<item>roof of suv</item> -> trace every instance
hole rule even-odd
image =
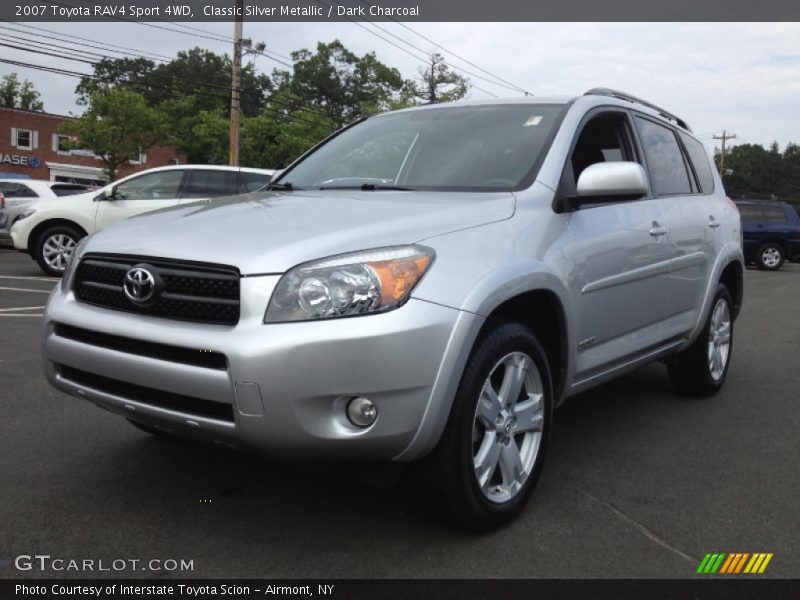
[[[398,112],[436,109],[445,106],[473,106],[519,104],[566,104],[583,99],[596,105],[609,104],[627,107],[633,105],[639,110],[691,133],[691,129],[685,120],[650,102],[624,92],[607,88],[598,87],[590,89],[581,96],[530,96],[511,98],[483,99],[479,100],[461,100],[444,104],[430,104],[412,107],[382,114],[391,114]]]

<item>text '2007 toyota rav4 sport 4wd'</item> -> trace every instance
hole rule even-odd
[[[679,391],[708,396],[721,388],[731,359],[733,324],[742,301],[743,264],[740,219],[705,151],[682,120],[646,102],[611,90],[597,89],[575,99],[525,99],[419,107],[368,118],[338,132],[292,164],[266,192],[167,209],[110,226],[82,241],[46,308],[44,339],[45,374],[54,386],[117,413],[152,433],[181,434],[292,458],[422,460],[432,499],[462,526],[483,530],[505,523],[521,510],[540,475],[555,407],[562,400],[645,363],[663,359]]]

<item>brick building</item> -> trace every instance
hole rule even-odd
[[[19,177],[99,185],[105,183],[105,176],[100,162],[90,151],[64,148],[68,137],[58,133],[58,126],[71,117],[39,112],[34,112],[0,107],[0,177]],[[131,166],[116,173],[118,178],[139,171],[155,167],[186,162],[186,157],[171,147],[153,147],[131,159]]]

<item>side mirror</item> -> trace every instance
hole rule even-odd
[[[95,201],[114,200],[114,191],[115,191],[113,186],[106,186],[95,196],[93,200]]]
[[[594,201],[627,200],[637,199],[647,194],[648,190],[646,174],[642,166],[634,162],[605,162],[591,165],[582,171],[577,182],[577,197],[579,202],[585,203]]]

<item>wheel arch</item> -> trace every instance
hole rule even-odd
[[[533,289],[513,296],[500,303],[489,313],[473,347],[500,322],[511,321],[520,323],[530,328],[544,348],[550,368],[556,403],[561,399],[566,388],[568,359],[568,327],[565,309],[558,295],[550,289]]]
[[[61,218],[51,218],[38,223],[31,231],[28,238],[28,250],[32,257],[38,252],[38,241],[43,232],[52,227],[59,226],[66,226],[78,230],[84,238],[88,233],[81,225],[69,219]]]

